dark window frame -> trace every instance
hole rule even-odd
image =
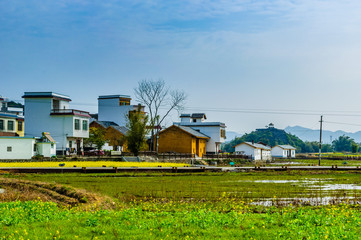
[[[75,119],[74,122],[74,129],[76,130],[80,130],[80,120],[79,119]]]
[[[14,131],[15,130],[14,127],[14,121],[10,120],[8,120],[7,123],[7,130],[10,131]]]

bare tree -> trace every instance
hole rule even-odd
[[[171,111],[175,110],[179,111],[182,109],[187,96],[183,90],[172,90],[167,86],[163,80],[159,79],[160,80],[142,80],[138,83],[138,87],[134,89],[136,98],[139,102],[147,107],[149,112],[149,120],[151,131],[151,150],[158,151],[157,141],[157,137],[159,132],[159,128],[163,121],[164,121]],[[160,112],[161,109],[165,109],[165,112],[161,117]]]

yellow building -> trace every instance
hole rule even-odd
[[[164,130],[159,133],[158,148],[158,153],[170,152],[185,153],[189,153],[194,154],[200,157],[206,153],[206,143],[209,137],[191,128],[177,125],[172,125],[172,126]]]
[[[0,136],[19,136],[23,137],[24,135],[24,120],[23,118],[13,114],[7,113],[0,113]]]

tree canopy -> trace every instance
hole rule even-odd
[[[300,152],[305,148],[305,143],[300,139],[297,136],[287,133],[283,130],[275,128],[268,128],[264,129],[259,129],[248,134],[243,135],[242,137],[236,138],[229,142],[223,145],[223,150],[227,152],[234,152],[234,146],[242,142],[262,142],[272,147],[278,145],[285,145],[287,144],[296,147],[298,152]]]
[[[128,131],[126,137],[128,149],[136,156],[138,156],[140,151],[145,148],[146,144],[147,125],[148,121],[148,117],[144,113],[140,111],[140,107],[136,110],[138,111],[131,112],[127,115],[128,119],[128,121],[127,126],[129,130]]]
[[[335,151],[340,152],[354,152],[354,153],[358,152],[358,150],[359,148],[357,143],[353,139],[348,136],[344,135],[343,135],[336,139],[332,142],[332,145]]]

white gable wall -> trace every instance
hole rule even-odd
[[[199,130],[202,133],[210,137],[206,144],[206,152],[213,152],[217,153],[220,148],[220,143],[222,143],[226,140],[222,137],[221,139],[220,133],[221,127],[219,126],[196,126],[186,125],[188,126],[195,130]]]
[[[38,137],[42,136],[42,132],[49,132],[57,144],[57,150],[61,150],[66,148],[67,144],[67,137],[89,138],[89,118],[75,115],[50,115],[52,108],[52,98],[25,98],[25,135],[37,136]],[[80,130],[75,130],[74,127],[75,123],[75,119],[80,119]],[[60,105],[68,109],[68,101],[60,101]],[[82,120],[86,120],[88,125],[87,130],[83,130]]]
[[[36,153],[34,150],[35,140],[34,138],[12,137],[0,137],[0,159],[31,159]],[[10,150],[12,151],[7,151]]]
[[[295,150],[293,149],[284,149],[278,146],[274,146],[276,147],[273,147],[271,151],[272,157],[287,158],[288,158],[290,152],[291,157],[294,158],[295,156]]]
[[[261,160],[261,150],[259,149],[254,148],[246,144],[240,144],[235,147],[235,152],[239,154],[249,155],[253,157],[251,158],[254,160]]]

